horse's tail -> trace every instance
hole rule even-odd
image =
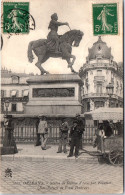
[[[32,63],[34,58],[32,50],[32,47],[33,41],[31,41],[28,46],[28,59],[30,63]]]

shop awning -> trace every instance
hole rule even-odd
[[[84,113],[86,119],[87,116],[91,116],[93,120],[109,120],[118,121],[123,120],[123,108],[105,108],[101,107],[97,109],[96,109],[93,111],[88,112]]]

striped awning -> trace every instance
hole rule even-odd
[[[86,118],[87,115],[90,115],[91,116],[93,120],[104,120],[102,121],[107,120],[119,121],[123,120],[123,108],[105,108],[99,107],[101,108],[95,109],[96,110],[89,112],[87,112],[84,114]]]

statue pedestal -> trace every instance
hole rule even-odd
[[[36,115],[49,115],[49,116],[53,115],[57,116],[58,115],[74,115],[77,113],[81,113],[81,106],[82,108],[81,102],[81,98],[80,91],[82,83],[82,81],[78,74],[50,74],[49,75],[31,76],[27,81],[29,85],[29,101],[26,106],[25,114]]]

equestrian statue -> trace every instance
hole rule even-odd
[[[63,35],[59,35],[57,34],[58,28],[59,26],[66,25],[70,28],[68,23],[57,22],[58,18],[58,17],[56,13],[55,13],[51,16],[51,20],[48,27],[50,30],[49,35],[48,33],[47,39],[40,39],[35,41],[31,41],[29,44],[28,49],[28,56],[29,62],[31,62],[32,63],[34,58],[33,55],[33,51],[38,58],[38,60],[36,64],[35,64],[39,69],[41,73],[41,75],[45,74],[49,74],[49,72],[45,70],[44,69],[41,65],[43,63],[50,57],[57,58],[61,57],[61,58],[66,60],[68,64],[68,66],[71,70],[71,72],[76,73],[72,66],[73,66],[74,62],[76,58],[75,56],[71,54],[72,50],[72,43],[73,45],[73,46],[78,47],[81,40],[84,34],[79,30],[71,30],[67,32]],[[71,59],[72,57],[72,61]]]

